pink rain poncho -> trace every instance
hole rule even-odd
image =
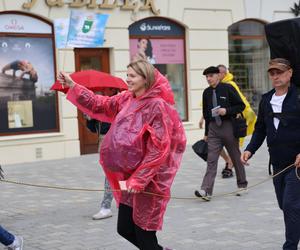
[[[124,192],[114,192],[115,201],[133,207],[133,219],[136,225],[145,230],[161,231],[166,206],[170,198],[170,188],[180,164],[186,144],[186,140],[183,126],[179,116],[173,105],[174,99],[168,80],[156,70],[155,75],[155,83],[142,96],[135,98],[131,91],[125,91],[115,96],[110,97],[97,95],[78,84],[68,91],[67,98],[83,112],[95,119],[106,122],[112,122],[111,126],[102,143],[100,153],[100,162],[112,189],[119,189],[119,180],[126,180],[126,185],[138,190],[158,194],[158,196],[140,193],[135,194]]]

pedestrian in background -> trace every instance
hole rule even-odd
[[[0,242],[7,247],[8,250],[22,250],[23,248],[23,238],[19,236],[16,236],[9,232],[0,225]]]
[[[174,97],[168,80],[146,60],[138,60],[130,63],[127,67],[127,76],[128,90],[111,97],[97,95],[74,82],[68,74],[61,72],[59,78],[62,83],[70,87],[67,98],[83,112],[95,119],[111,123],[111,127],[104,139],[101,146],[100,161],[112,188],[126,190],[122,192],[114,192],[114,196],[119,207],[118,222],[118,233],[138,248],[144,250],[159,250],[166,249],[159,245],[156,234],[156,230],[161,230],[166,206],[170,198],[170,188],[180,164],[186,143],[185,134],[181,120],[174,106]],[[143,192],[155,193],[151,195]]]
[[[22,250],[23,248],[23,239],[21,236],[17,236],[9,232],[0,225],[0,241],[3,245],[7,247],[8,250]],[[1,166],[0,167],[0,180],[4,178],[3,173]]]
[[[240,158],[240,154],[238,139],[234,136],[232,120],[237,114],[242,112],[245,107],[245,105],[236,91],[230,84],[220,84],[219,68],[212,66],[205,69],[203,73],[206,77],[209,87],[204,90],[203,95],[203,116],[205,120],[205,138],[208,143],[208,148],[207,169],[200,190],[195,190],[195,195],[206,201],[210,201],[213,191],[214,183],[217,172],[218,159],[221,151],[224,146],[227,150],[236,170],[237,185],[239,189],[237,195],[241,195],[246,192],[247,184],[245,170]]]
[[[233,164],[230,157],[229,156],[223,147],[221,151],[220,155],[223,159],[225,162],[225,167],[222,171],[222,178],[229,178],[233,177],[233,171],[232,173]],[[204,128],[204,125],[205,121],[203,115],[202,115],[200,120],[199,123],[199,128],[202,129]]]
[[[95,220],[99,220],[107,218],[112,217],[112,213],[111,206],[113,198],[113,195],[108,181],[106,177],[105,176],[104,185],[104,193],[103,198],[100,204],[100,208],[99,212],[93,215],[92,218]],[[98,137],[98,151],[100,154],[100,150],[101,144],[104,138],[110,127],[110,123],[103,122],[92,119],[87,115],[84,115],[87,121],[86,123],[87,127],[91,132],[96,133],[97,133]],[[118,89],[114,88],[104,88],[100,94],[104,95],[105,96],[111,96],[116,95],[119,91]]]
[[[269,61],[268,74],[273,86],[272,90],[262,96],[259,106],[258,116],[253,135],[250,142],[241,157],[242,162],[246,164],[259,148],[266,138],[274,174],[276,174],[293,163],[299,170],[300,166],[300,104],[299,89],[290,82],[293,71],[288,60],[281,58],[276,58]],[[279,206],[283,211],[285,226],[285,232],[286,240],[283,246],[283,250],[297,250],[300,237],[300,181],[297,177],[294,168],[290,168],[274,178],[273,182]]]
[[[233,81],[234,77],[232,73],[230,73],[226,66],[222,64],[220,64],[217,66],[220,72],[220,78],[222,83],[226,83],[229,84],[235,88],[242,100],[245,105],[245,108],[242,113],[245,119],[246,119],[247,127],[247,136],[252,134],[254,130],[254,126],[257,118],[255,113],[251,107],[250,104],[246,98],[241,91],[238,85]],[[224,160],[227,159],[225,167],[222,171],[222,177],[224,178],[228,178],[233,176],[233,169],[234,167],[232,162],[225,150],[222,150],[221,155],[224,159]],[[239,146],[242,147],[244,143],[245,137],[241,137],[243,138],[239,138]]]

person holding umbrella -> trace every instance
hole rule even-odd
[[[116,201],[119,206],[118,223],[117,229],[118,233],[138,248],[144,250],[167,249],[159,245],[155,232],[162,229],[163,219],[167,204],[170,199],[170,188],[180,164],[186,144],[186,139],[183,126],[179,116],[174,107],[174,97],[168,80],[146,60],[137,60],[127,65],[127,76],[128,90],[111,97],[96,95],[84,87],[75,83],[69,75],[63,72],[59,73],[59,80],[65,86],[71,87],[66,97],[83,112],[95,119],[111,123],[111,127],[103,141],[100,152],[100,162],[112,187]],[[123,192],[116,192],[121,188]]]
[[[111,189],[108,182],[107,178],[105,178],[104,187],[104,194],[102,200],[100,204],[100,209],[97,213],[92,216],[93,220],[99,220],[108,218],[113,216],[112,215],[111,204],[112,204],[113,196]],[[108,123],[92,119],[88,115],[84,114],[84,116],[86,120],[86,125],[89,130],[93,133],[97,133],[98,139],[98,150],[100,153],[100,150],[101,144],[104,138],[110,127],[110,123]],[[111,96],[115,95],[119,92],[118,88],[105,87],[101,92],[96,92],[96,94],[100,94],[106,96]]]
[[[120,91],[127,90],[128,88],[126,83],[120,78],[101,71],[88,69],[90,70],[77,71],[71,74],[71,78],[78,83],[83,86],[97,94],[100,94],[106,96],[111,96],[116,94]],[[112,216],[111,205],[113,199],[113,195],[109,184],[106,177],[105,179],[104,188],[104,193],[103,198],[100,204],[100,210],[95,214],[91,217],[95,220],[99,220],[108,218]],[[88,115],[84,113],[83,116],[86,120],[86,125],[89,130],[94,133],[97,133],[98,137],[98,148],[99,150],[104,137],[110,127],[110,123],[104,122],[101,120],[93,119]],[[67,86],[63,86],[59,80],[58,80],[51,86],[51,90],[55,90],[60,91],[66,94],[69,89]]]

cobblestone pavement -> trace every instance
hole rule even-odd
[[[160,244],[180,250],[230,250],[255,250],[259,249],[274,250],[280,249],[284,239],[284,228],[282,214],[277,205],[272,183],[269,181],[250,190],[245,196],[239,197],[235,196],[215,197],[209,202],[204,202],[195,199],[189,200],[174,199],[170,201],[165,217],[163,231],[158,233]],[[91,216],[98,211],[100,199],[103,193],[56,190],[29,187],[0,183],[1,187],[0,220],[4,227],[23,236],[26,250],[130,250],[135,248],[116,234],[117,209],[114,203],[113,207],[114,217],[99,221],[92,221]],[[70,159],[46,161],[3,166],[7,179],[31,183],[98,189],[102,189],[104,179],[101,170],[98,165],[98,154],[93,154]],[[206,166],[204,162],[193,153],[188,145],[181,168],[176,177],[172,190],[172,195],[178,197],[193,197],[194,190],[200,186]],[[264,146],[254,157],[247,168],[247,175],[250,186],[267,178],[268,174],[267,168],[268,160],[267,150]],[[221,179],[220,173],[224,163],[220,160],[214,193],[216,195],[236,190],[235,178]]]

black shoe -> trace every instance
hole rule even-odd
[[[229,178],[233,177],[233,171],[230,169],[227,170],[223,172],[225,173],[222,174],[222,178]]]
[[[209,195],[206,191],[202,190],[198,191],[199,190],[195,190],[194,194],[196,195],[194,196],[201,198],[205,201],[210,201],[211,199],[211,195]]]
[[[228,168],[228,163],[226,163],[226,165],[224,169],[222,171],[222,178],[229,178],[233,177],[233,173],[232,169]]]
[[[222,171],[221,174],[223,175],[226,170],[230,168],[227,166],[229,166],[227,162],[226,161],[225,167]]]

